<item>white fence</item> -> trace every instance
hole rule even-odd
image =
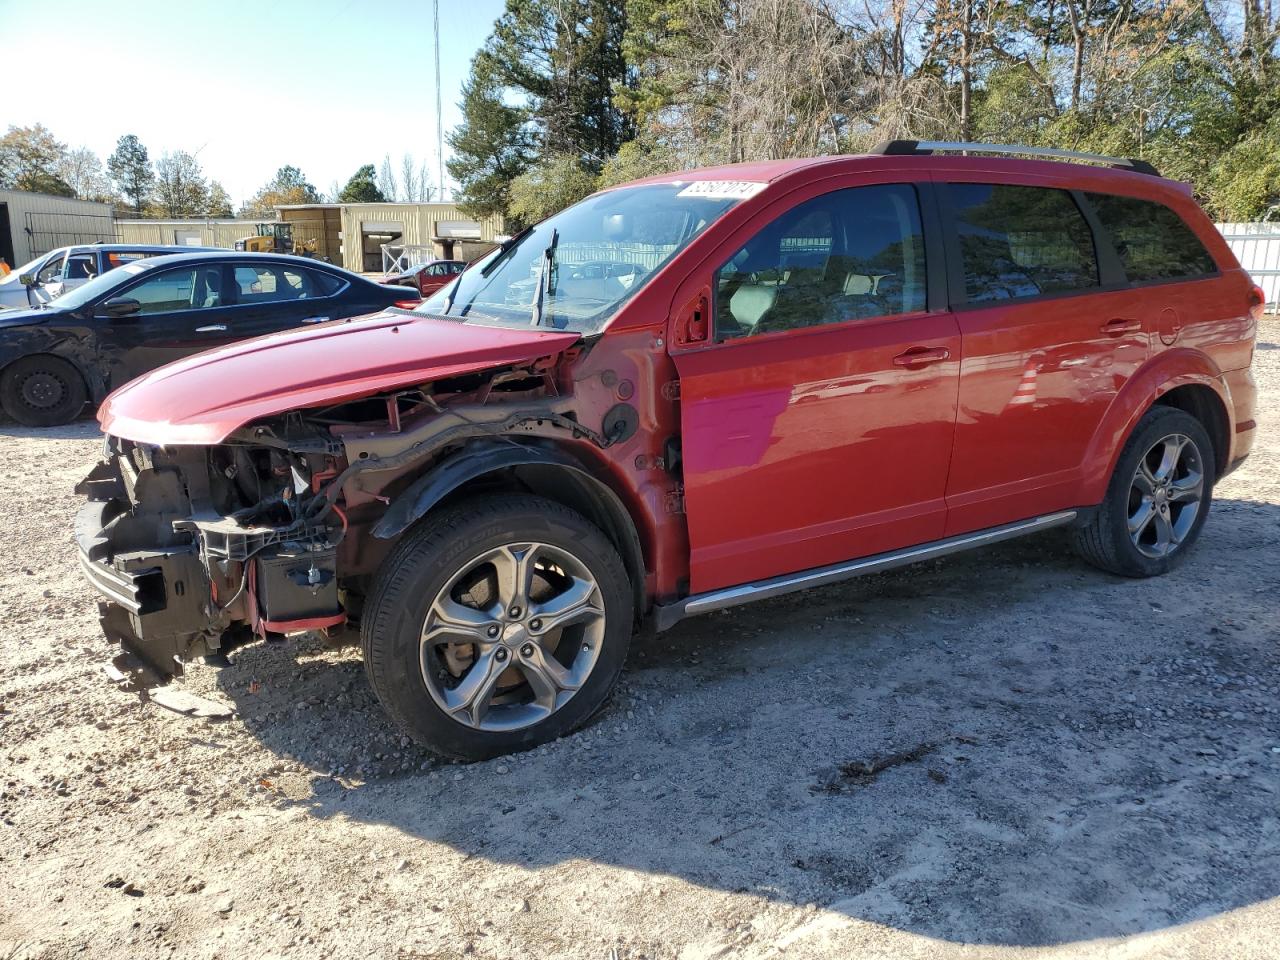
[[[1280,311],[1280,222],[1259,222],[1255,223],[1222,223],[1216,225],[1242,265],[1262,288],[1270,311]]]

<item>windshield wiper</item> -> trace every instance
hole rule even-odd
[[[544,293],[551,284],[554,268],[555,253],[559,237],[558,230],[553,229],[548,247],[545,249],[539,270],[536,290],[531,317],[530,326],[540,326],[542,322]]]

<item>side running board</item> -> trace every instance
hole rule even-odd
[[[1069,510],[858,559],[694,595],[671,604],[656,606],[652,620],[657,631],[665,630],[686,617],[710,612],[754,601],[768,599],[849,579],[941,557],[1067,524],[1076,519],[1077,511]]]

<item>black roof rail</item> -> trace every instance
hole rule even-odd
[[[959,152],[1001,155],[1042,157],[1052,159],[1081,160],[1110,166],[1126,168],[1136,172],[1159,177],[1160,173],[1150,162],[1136,158],[1118,158],[1097,154],[1036,146],[974,143],[955,141],[923,141],[899,139],[883,141],[867,152],[871,155],[927,155],[935,153],[955,153]]]

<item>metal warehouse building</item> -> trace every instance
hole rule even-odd
[[[358,272],[381,272],[384,268],[383,246],[408,251],[411,263],[433,258],[471,260],[487,251],[502,238],[504,226],[500,215],[478,220],[467,218],[454,203],[352,203],[285,206],[278,208],[280,219],[294,224],[294,241],[316,239],[320,253],[350,270]]]
[[[352,271],[368,273],[382,272],[391,266],[391,260],[403,257],[409,263],[433,259],[475,259],[501,240],[504,226],[500,215],[480,220],[469,219],[453,203],[367,203],[333,204],[285,205],[277,209],[279,219],[292,224],[295,245],[315,240],[319,255]],[[233,248],[235,240],[254,235],[259,221],[250,220],[117,220],[114,236],[127,243],[198,245]]]
[[[114,238],[126,243],[189,246],[207,246],[234,249],[234,241],[255,235],[257,223],[270,221],[246,220],[159,220],[140,219],[136,220],[120,220],[116,222]]]
[[[110,204],[14,190],[0,190],[0,254],[11,267],[17,267],[54,248],[74,244],[116,240],[116,226]]]

